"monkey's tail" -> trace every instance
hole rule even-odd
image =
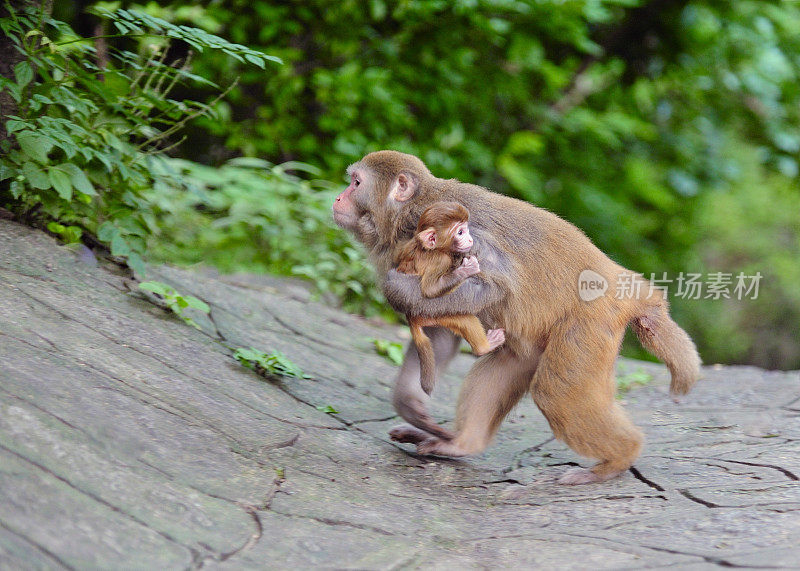
[[[644,348],[665,363],[671,374],[670,392],[675,395],[688,393],[700,376],[700,370],[701,360],[694,344],[689,335],[672,320],[668,313],[668,306],[665,300],[655,305],[649,306],[645,314],[634,318],[631,323],[633,329]]]

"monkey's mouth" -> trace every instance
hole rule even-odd
[[[341,227],[345,229],[349,229],[353,227],[357,221],[357,217],[350,213],[338,211],[334,206],[332,210],[333,212],[333,218],[336,224]]]

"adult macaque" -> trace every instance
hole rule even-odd
[[[479,264],[475,256],[468,256],[473,244],[468,225],[469,211],[457,202],[436,202],[425,210],[420,217],[415,236],[402,244],[396,257],[396,269],[401,272],[420,276],[420,287],[422,295],[427,298],[439,297],[458,287],[465,279],[480,272]],[[475,355],[484,355],[501,345],[505,340],[503,329],[495,329],[485,332],[481,323],[474,315],[455,315],[432,318],[407,314],[413,340],[419,355],[421,364],[421,387],[430,396],[435,383],[435,358],[431,342],[423,330],[423,326],[443,326],[464,338],[471,346]],[[417,426],[430,432],[427,426]],[[407,419],[414,425],[414,417]]]
[[[667,365],[672,375],[671,392],[683,395],[698,379],[700,359],[690,338],[668,315],[668,305],[662,294],[639,275],[616,264],[595,247],[580,230],[550,212],[471,184],[436,178],[418,158],[392,151],[373,152],[348,169],[352,182],[332,205],[337,224],[353,232],[365,245],[384,280],[384,294],[396,311],[433,318],[457,314],[472,314],[505,330],[506,345],[478,359],[463,383],[456,411],[456,437],[448,441],[406,424],[390,431],[394,440],[415,443],[419,453],[459,457],[480,452],[488,445],[506,415],[526,392],[530,392],[556,436],[580,454],[600,461],[590,469],[574,468],[560,478],[560,483],[577,484],[604,481],[628,469],[641,451],[642,435],[615,401],[614,364],[625,329],[629,323],[644,346]],[[468,209],[481,273],[470,277],[448,295],[430,298],[422,296],[419,277],[391,269],[396,244],[412,236],[421,213],[436,201],[457,201]],[[419,384],[420,368],[417,351],[412,344],[395,383],[394,406],[406,416],[426,416],[427,396]],[[446,366],[457,349],[458,338],[443,328],[429,330],[438,368]],[[601,295],[581,296],[580,275],[588,269],[594,283],[604,285]],[[632,295],[614,295],[627,287],[633,283]]]

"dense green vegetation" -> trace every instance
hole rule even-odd
[[[680,274],[731,274],[730,298],[673,299],[674,315],[696,337],[705,361],[746,362],[772,367],[800,367],[800,194],[796,188],[800,155],[800,6],[789,2],[751,1],[624,0],[326,1],[288,2],[224,0],[203,7],[183,2],[97,4],[91,14],[75,12],[71,3],[56,3],[51,21],[5,18],[3,30],[22,44],[29,63],[0,85],[18,96],[20,109],[3,120],[15,137],[0,143],[0,203],[74,242],[91,233],[141,269],[137,256],[183,263],[211,262],[226,271],[260,271],[308,277],[320,291],[335,293],[351,311],[382,312],[382,300],[360,250],[330,223],[329,206],[346,165],[372,149],[393,148],[419,154],[437,175],[476,182],[549,208],[578,225],[615,260],[647,275],[667,276],[674,295]],[[762,274],[758,299],[735,299],[736,276]],[[79,42],[94,35],[125,36]]]

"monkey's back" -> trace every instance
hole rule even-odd
[[[642,277],[614,262],[604,253],[577,227],[549,211],[526,202],[492,192],[479,186],[440,179],[436,189],[440,197],[461,202],[470,210],[470,223],[476,244],[475,253],[483,270],[498,269],[499,285],[505,290],[508,306],[519,308],[517,312],[489,311],[483,318],[490,322],[503,324],[510,336],[545,341],[553,324],[576,319],[593,320],[624,325],[648,302],[636,299],[614,296],[622,284],[642,281]],[[587,270],[598,275],[606,284],[605,295],[590,301],[581,300],[579,286],[580,275]],[[654,303],[662,299],[659,291],[649,303]],[[501,277],[510,273],[510,279]]]

